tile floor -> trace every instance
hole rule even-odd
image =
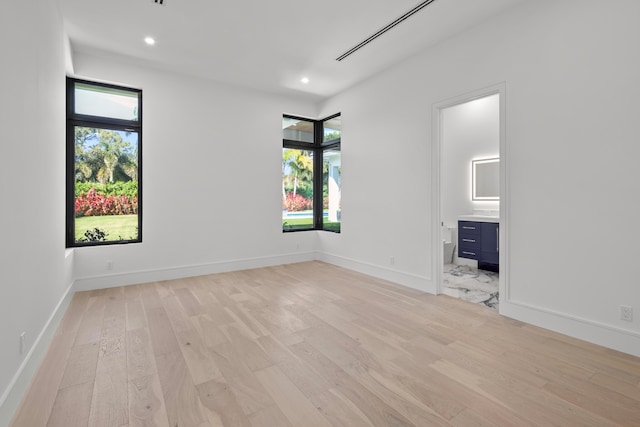
[[[447,295],[467,301],[475,303],[480,303],[497,310],[499,305],[498,277],[498,273],[482,270],[467,266],[451,264],[445,264],[443,272],[443,285],[442,292]]]

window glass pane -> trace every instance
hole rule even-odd
[[[341,157],[340,148],[325,150],[323,153],[323,229],[339,232],[341,227]]]
[[[341,118],[342,117],[338,116],[325,121],[324,120],[323,127],[323,143],[338,141],[341,137]]]
[[[139,92],[131,91],[81,83],[75,83],[75,113],[80,114],[132,121],[138,121]]]
[[[303,229],[310,229],[314,227],[313,214],[313,152],[309,150],[303,150],[283,148],[282,165],[282,218],[283,230],[289,231]]]
[[[75,243],[123,241],[139,241],[138,216],[138,154],[139,136],[138,132],[76,126],[74,130],[75,136],[74,194],[75,192],[74,219]]]
[[[312,143],[314,142],[314,122],[284,117],[283,118],[282,124],[283,132],[283,139]]]

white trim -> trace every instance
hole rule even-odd
[[[317,251],[318,256],[316,260],[325,262],[385,280],[386,280],[421,291],[433,294],[436,292],[435,283],[432,278],[388,268],[346,257],[335,255],[320,251]]]
[[[74,294],[73,289],[75,284],[71,283],[66,290],[31,347],[17,371],[11,380],[0,398],[0,426],[6,421],[7,426],[18,407],[28,388],[30,383],[45,355],[56,331],[65,313]]]
[[[257,268],[315,260],[315,252],[305,252],[231,260],[208,263],[179,266],[157,269],[140,270],[131,272],[75,278],[75,291],[81,291],[108,288],[136,284],[198,276],[233,271]]]
[[[516,319],[525,323],[543,328],[572,337],[640,357],[640,333],[612,325],[578,317],[517,301],[510,300],[505,302],[500,302],[501,314]]]
[[[499,284],[500,299],[502,303],[503,295],[508,298],[509,268],[509,251],[508,238],[509,234],[508,189],[508,155],[506,139],[507,120],[506,113],[506,83],[503,82],[454,97],[433,104],[432,109],[432,211],[431,232],[432,240],[432,269],[435,280],[434,287],[436,294],[440,294],[443,274],[442,221],[441,192],[442,119],[441,110],[477,99],[499,94],[499,136],[500,178],[500,246],[499,263],[500,267]],[[502,315],[502,306],[499,311]]]

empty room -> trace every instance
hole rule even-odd
[[[640,206],[640,48],[640,3],[636,0],[398,0],[212,2],[201,0],[30,0],[0,5],[0,160],[0,225],[0,427],[79,426],[248,427],[353,426],[640,426],[640,281],[634,278]]]

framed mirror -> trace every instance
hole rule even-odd
[[[482,159],[472,160],[472,201],[499,201],[499,158],[491,158],[489,159]]]

